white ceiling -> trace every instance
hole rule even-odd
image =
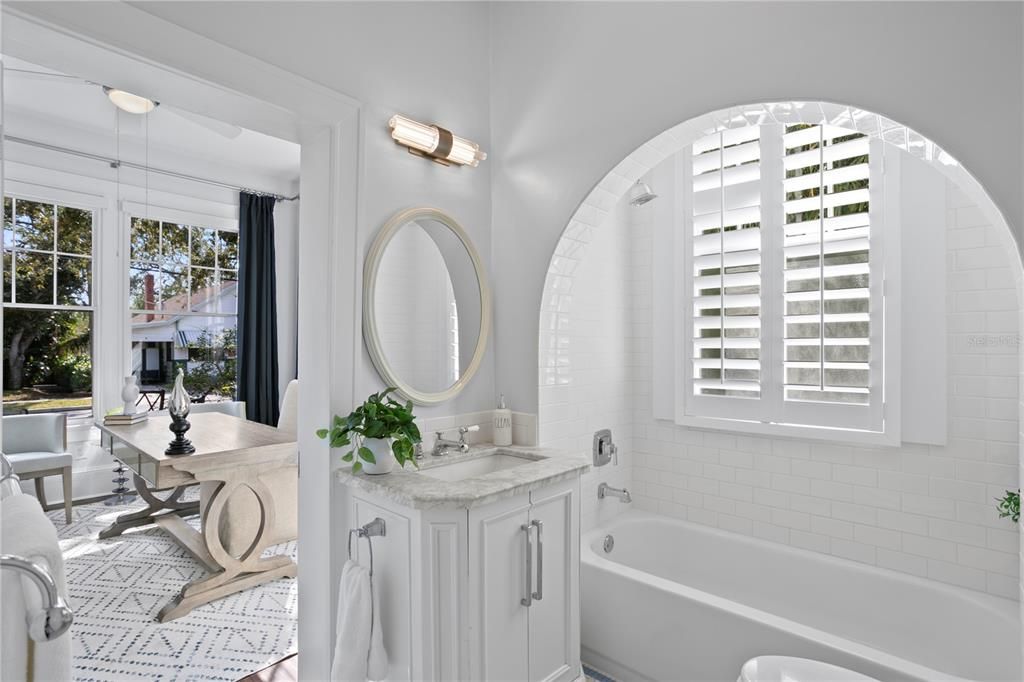
[[[102,155],[140,163],[148,161],[151,166],[247,186],[262,180],[275,186],[252,188],[287,192],[298,185],[300,146],[244,128],[234,140],[197,123],[204,118],[187,112],[183,115],[169,103],[163,102],[147,116],[119,113],[100,86],[10,57],[4,57],[4,114],[6,134]],[[44,72],[55,76],[29,75],[23,71]]]

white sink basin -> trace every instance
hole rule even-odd
[[[496,453],[491,455],[444,465],[422,469],[420,473],[424,476],[446,481],[459,481],[477,477],[530,463],[537,460],[505,453]]]

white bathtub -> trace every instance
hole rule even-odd
[[[895,572],[638,511],[630,511],[583,537],[581,577],[583,661],[623,681],[645,680],[699,682],[734,682],[744,661],[756,655],[774,654],[807,657],[852,669],[884,681],[935,682],[941,680],[1021,681],[1018,603]],[[601,544],[607,534],[614,536],[614,550],[606,555]]]

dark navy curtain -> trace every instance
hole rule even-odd
[[[238,400],[245,402],[247,419],[276,426],[279,414],[278,389],[278,356],[276,312],[276,276],[273,210],[276,198],[241,192],[239,199],[239,272],[237,353],[238,381]]]

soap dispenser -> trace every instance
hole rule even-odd
[[[498,408],[493,411],[493,441],[496,446],[510,446],[512,443],[512,423],[511,410],[506,407],[504,396],[502,393],[499,401]]]

